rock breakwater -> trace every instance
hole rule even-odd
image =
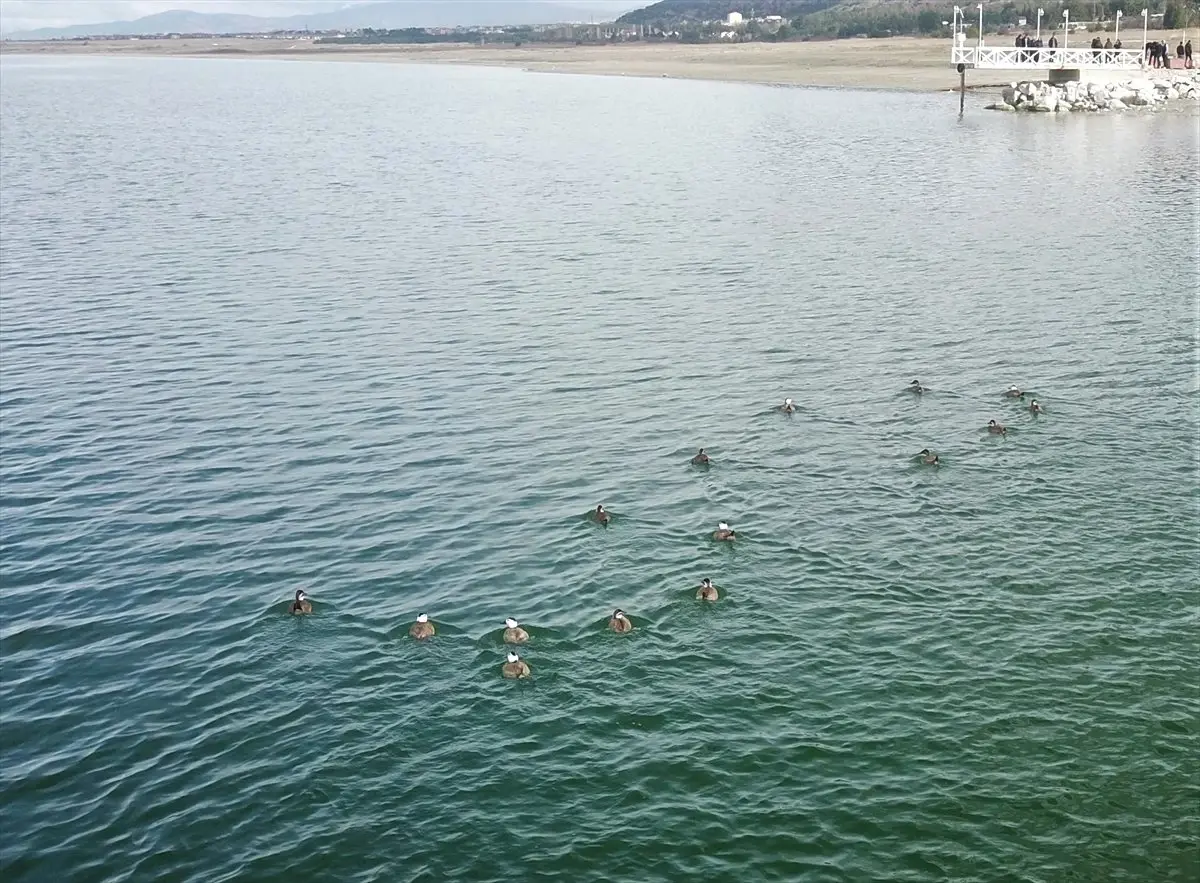
[[[1070,82],[1058,86],[1044,81],[1012,83],[1002,90],[1002,103],[988,104],[988,109],[1004,111],[1056,112],[1077,111],[1097,112],[1123,110],[1128,108],[1160,106],[1176,100],[1200,101],[1200,71],[1188,71],[1161,77],[1128,79],[1113,83],[1090,82]]]

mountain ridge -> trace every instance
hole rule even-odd
[[[348,7],[330,12],[273,17],[201,12],[185,9],[170,10],[127,21],[116,21],[26,30],[6,35],[11,40],[39,40],[121,35],[142,36],[169,33],[262,33],[277,30],[347,30],[370,27],[385,28],[526,25],[588,20],[607,21],[615,17],[612,13],[559,3],[524,0],[428,0],[416,3],[405,0],[384,0],[380,2]]]

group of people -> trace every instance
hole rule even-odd
[[[1102,42],[1099,36],[1095,36],[1092,40],[1090,45],[1094,58],[1104,62],[1108,62],[1114,60],[1105,54],[1113,50],[1120,50],[1123,48],[1121,40],[1118,38],[1116,42],[1109,38]]]
[[[1052,64],[1053,58],[1044,56],[1040,49],[1057,49],[1059,44],[1056,35],[1052,33],[1048,40],[1044,41],[1040,37],[1032,37],[1023,32],[1016,36],[1014,44],[1016,48],[1025,50],[1018,55],[1021,62],[1034,63],[1045,61]],[[1171,68],[1170,48],[1166,42],[1156,41],[1145,44],[1144,52],[1147,66],[1155,68]],[[1091,40],[1090,47],[1095,60],[1105,63],[1116,60],[1107,53],[1124,48],[1122,42],[1119,38],[1114,42],[1111,37],[1103,40],[1097,35]],[[1189,69],[1193,68],[1193,57],[1191,40],[1179,42],[1175,50],[1175,55],[1179,67]]]
[[[1015,46],[1020,49],[1028,50],[1020,54],[1020,61],[1025,62],[1037,62],[1043,60],[1040,52],[1034,51],[1042,48],[1055,49],[1059,46],[1056,35],[1052,33],[1048,41],[1043,41],[1040,36],[1032,37],[1023,32],[1015,38]]]
[[[1155,68],[1171,68],[1170,50],[1168,44],[1162,41],[1155,41],[1147,44],[1145,48],[1146,65]],[[1175,49],[1175,55],[1180,67],[1187,69],[1193,69],[1193,56],[1192,45],[1190,39],[1185,42],[1181,41]]]
[[[507,679],[522,679],[531,677],[531,667],[515,648],[530,640],[530,635],[517,619],[510,617],[504,621],[503,642],[510,646],[501,669],[502,676]],[[420,613],[407,632],[413,640],[424,641],[436,636],[437,629],[427,613]],[[622,609],[616,608],[608,619],[607,629],[619,634],[634,630],[634,623]],[[703,578],[693,594],[697,600],[710,603],[720,600],[721,594],[710,578]],[[313,612],[313,605],[303,589],[296,591],[288,612],[294,615],[305,615]],[[738,534],[728,523],[721,521],[711,535],[713,542],[735,542]],[[601,503],[587,514],[592,522],[607,529],[614,517]],[[703,447],[690,461],[691,466],[707,468],[712,460]],[[940,466],[940,456],[926,448],[918,455],[924,465]],[[781,405],[776,406],[774,410],[789,416],[796,413],[797,407],[793,398],[786,398]],[[993,419],[986,426],[989,435],[1006,435],[1007,428]],[[1014,385],[1003,393],[1004,398],[1025,400],[1026,393]],[[905,392],[921,395],[931,390],[914,379]],[[1035,398],[1027,408],[1033,416],[1043,413],[1042,407]]]

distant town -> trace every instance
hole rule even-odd
[[[144,40],[230,38],[336,44],[397,44],[472,43],[493,44],[556,43],[596,44],[641,41],[679,41],[692,36],[688,30],[658,25],[610,23],[596,24],[567,23],[526,26],[476,26],[464,27],[331,30],[282,30],[267,32],[193,33],[175,32],[156,34],[123,35],[119,34],[82,37],[53,38],[52,42],[76,42]],[[781,31],[786,31],[786,23],[780,15],[747,19],[735,12],[722,22],[698,23],[695,36],[706,41],[713,40],[742,41],[777,37]]]

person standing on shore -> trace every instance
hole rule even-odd
[[[1193,69],[1193,58],[1192,45],[1189,38],[1184,45],[1184,67],[1187,69]]]
[[[1048,42],[1048,48],[1053,49],[1058,49],[1058,41],[1056,35],[1053,31]]]

